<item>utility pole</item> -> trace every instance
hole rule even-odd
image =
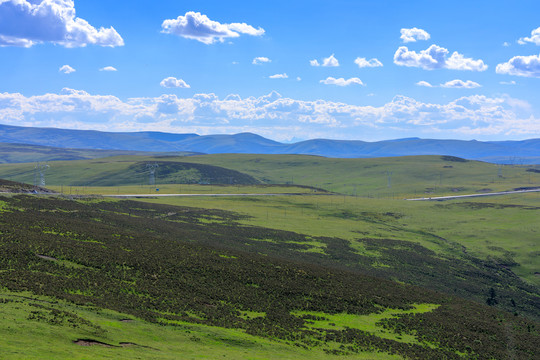
[[[154,184],[155,186],[155,174],[156,170],[159,165],[156,163],[152,164],[146,164],[146,166],[149,171],[149,185],[153,186]]]

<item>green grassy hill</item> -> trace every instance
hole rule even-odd
[[[530,359],[540,350],[538,323],[500,309],[446,294],[371,276],[351,265],[371,261],[371,265],[416,254],[435,271],[444,261],[422,247],[396,241],[365,243],[365,250],[380,255],[367,257],[354,250],[345,239],[316,236],[241,224],[247,216],[226,211],[124,201],[87,200],[83,201],[18,196],[1,198],[0,306],[2,330],[0,354],[8,358],[41,357],[46,353],[55,358],[93,357],[154,358],[197,357],[208,347],[207,357],[266,358],[352,356],[359,358],[390,358],[394,356],[411,359],[442,358]],[[481,270],[455,264],[459,276],[466,277]],[[90,349],[76,350],[77,341],[96,345]],[[169,344],[167,340],[186,344],[186,353],[175,343]],[[498,302],[502,298],[493,292],[488,298]],[[512,286],[524,287],[517,281]]]
[[[258,155],[227,154],[178,157],[139,157],[125,156],[94,160],[49,162],[50,168],[45,175],[47,185],[82,186],[148,184],[148,174],[145,167],[147,163],[168,164],[156,170],[156,184],[197,182],[226,184],[235,183],[297,184],[320,188],[344,194],[368,197],[418,197],[448,194],[460,194],[540,186],[540,173],[533,167],[503,166],[451,157],[431,156],[367,159],[335,159],[312,156],[292,155]],[[0,177],[21,182],[33,183],[33,164],[0,164]],[[203,165],[214,166],[219,168],[204,168]],[[194,164],[190,169],[186,163]]]

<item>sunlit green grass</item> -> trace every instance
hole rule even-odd
[[[160,194],[262,194],[307,193],[311,194],[323,192],[304,187],[294,186],[250,185],[211,185],[189,184],[159,184],[155,186],[141,185],[107,186],[61,186],[55,185],[47,186],[47,188],[66,195],[90,195],[94,194],[105,195],[144,194],[144,195],[153,194],[159,195]]]
[[[361,353],[350,356],[336,356],[330,355],[317,348],[307,350],[278,341],[252,336],[238,330],[184,323],[177,325],[159,325],[146,322],[114,311],[74,305],[52,299],[27,293],[16,293],[0,289],[0,299],[14,300],[14,302],[0,303],[0,358],[5,359],[262,359],[398,359],[402,357],[379,353]],[[88,324],[74,326],[67,323],[54,324],[29,318],[33,312],[39,312],[50,320],[49,311],[37,306],[42,306],[68,312],[86,320]],[[82,346],[72,343],[79,339],[93,339],[112,346]],[[121,343],[132,343],[122,347]]]
[[[64,192],[68,192],[70,186],[77,185],[94,186],[98,182],[106,182],[114,185],[112,191],[118,191],[118,187],[135,183],[148,191],[148,174],[130,172],[129,167],[136,163],[161,161],[174,162],[189,162],[223,167],[247,174],[264,183],[271,184],[296,184],[310,186],[350,195],[379,198],[395,198],[466,194],[474,192],[507,190],[519,187],[540,186],[540,173],[527,171],[528,167],[505,166],[475,161],[448,161],[439,156],[415,156],[368,159],[340,159],[301,155],[263,155],[241,154],[220,154],[193,156],[160,158],[136,156],[122,156],[90,160],[49,162],[50,167],[45,173],[46,184],[63,187]],[[33,184],[35,177],[33,162],[23,164],[0,164],[0,178]],[[155,175],[156,183],[161,184],[174,181],[174,173],[161,175],[158,168]]]

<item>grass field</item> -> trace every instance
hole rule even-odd
[[[535,167],[501,166],[493,164],[450,157],[432,156],[421,156],[369,159],[337,159],[300,155],[259,155],[224,154],[178,157],[146,157],[126,156],[92,160],[48,162],[51,167],[45,173],[46,185],[63,186],[104,186],[147,185],[150,178],[145,164],[160,163],[155,174],[156,184],[202,183],[241,184],[259,182],[265,184],[289,184],[310,186],[344,194],[378,198],[395,198],[452,195],[540,186],[540,174]],[[0,164],[0,178],[33,184],[34,179],[34,164]]]
[[[401,356],[379,353],[361,353],[353,355],[332,355],[317,349],[306,350],[276,339],[272,340],[250,335],[238,330],[187,323],[168,325],[150,323],[127,314],[120,313],[110,310],[77,305],[45,296],[37,296],[27,292],[12,292],[0,289],[0,309],[0,359],[136,359],[258,359],[375,359],[402,359]],[[80,339],[92,339],[108,345],[81,346],[73,343]]]
[[[540,193],[532,193],[440,202],[414,202],[386,199],[371,199],[333,195],[260,198],[255,197],[241,198],[165,198],[142,200],[149,202],[230,210],[252,216],[241,222],[248,224],[298,232],[315,236],[340,237],[351,241],[357,251],[365,251],[356,239],[363,238],[404,240],[417,243],[440,254],[449,254],[455,256],[470,255],[509,266],[520,277],[540,287],[540,277],[537,273],[540,268],[540,221]]]
[[[510,356],[521,359],[529,358],[540,346],[536,323],[520,315],[534,318],[536,289],[525,285],[514,277],[491,264],[434,253],[410,241],[362,238],[352,242],[341,238],[298,233],[255,226],[246,214],[218,210],[175,206],[137,201],[120,201],[95,198],[77,201],[52,197],[10,196],[1,198],[0,293],[1,354],[9,358],[171,358],[329,358],[335,354],[360,358],[392,358],[386,354],[400,355],[410,359],[475,357],[502,359]],[[399,219],[398,213],[363,212],[364,219],[376,224],[386,217]],[[331,202],[320,207],[320,219],[344,213]],[[473,302],[450,294],[453,285],[481,301]],[[439,284],[446,286],[444,294],[405,284],[415,283],[432,287]],[[482,304],[491,286],[491,299],[500,303],[495,307]],[[82,348],[73,342],[79,340],[102,344]],[[334,201],[336,196],[299,196],[299,198],[324,198]],[[514,314],[504,311],[512,297]],[[277,197],[276,202],[296,198]]]
[[[132,358],[165,359],[180,358],[297,359],[355,358],[360,359],[430,358],[526,358],[540,347],[537,325],[540,318],[540,193],[523,194],[429,202],[409,202],[403,198],[461,194],[540,186],[540,174],[535,167],[510,167],[437,156],[373,159],[328,159],[311,156],[207,155],[175,158],[116,157],[96,160],[53,162],[46,174],[48,187],[64,195],[32,197],[10,195],[0,198],[0,316],[0,358]],[[115,195],[128,194],[254,194],[242,197],[159,197],[122,201],[97,197],[83,199],[88,194]],[[33,164],[0,165],[0,177],[33,183]],[[147,185],[146,163],[158,163],[155,186]],[[111,346],[81,346],[72,342],[78,339],[93,339]],[[225,180],[227,184],[213,183],[211,176]],[[255,196],[262,193],[283,194],[274,196]]]

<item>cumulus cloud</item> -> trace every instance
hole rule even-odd
[[[401,35],[400,37],[404,43],[412,42],[416,42],[418,40],[426,40],[430,39],[430,34],[425,31],[425,30],[414,27],[414,28],[407,29],[409,28],[402,28],[401,31]]]
[[[355,77],[349,79],[339,78],[337,79],[332,77],[328,77],[328,78],[324,80],[320,80],[320,84],[321,83],[328,85],[347,86],[355,84],[356,85],[364,85],[364,84],[359,78]]]
[[[110,47],[123,46],[124,42],[122,38],[113,27],[107,28],[101,27],[97,29],[83,19],[76,17],[75,9],[73,0],[0,0],[0,46],[9,46],[30,47],[36,44],[48,42],[70,48],[75,47],[83,47],[91,44]]]
[[[283,74],[275,74],[268,77],[271,79],[284,79],[288,78],[288,75],[285,73],[281,73]]]
[[[75,72],[76,70],[72,67],[71,66],[66,64],[67,65],[64,65],[59,68],[59,72],[61,72],[65,74],[69,74]]]
[[[110,66],[105,66],[107,67],[100,68],[99,71],[114,72],[118,70],[114,67]]]
[[[394,63],[401,66],[414,67],[418,67],[427,70],[441,69],[442,68],[456,70],[485,71],[487,67],[482,60],[478,59],[466,58],[457,52],[453,52],[451,56],[448,58],[449,51],[445,48],[435,45],[431,45],[428,49],[423,50],[418,53],[415,51],[410,51],[406,46],[400,46],[394,55]]]
[[[457,79],[453,80],[452,80],[440,85],[441,87],[446,88],[456,88],[469,89],[481,87],[481,85],[473,81],[469,80],[465,81]]]
[[[540,55],[533,55],[529,56],[515,56],[505,63],[498,64],[495,71],[499,74],[504,74],[520,76],[525,77],[540,77]]]
[[[358,65],[359,68],[372,67],[382,67],[383,65],[378,59],[374,58],[368,60],[365,58],[361,58],[359,57],[355,59],[354,63]]]
[[[481,85],[477,83],[470,80],[465,81],[457,79],[456,79],[444,83],[437,86],[439,87],[448,88],[467,89],[471,89],[481,87]],[[432,85],[432,84],[426,81],[420,81],[415,84],[418,86],[433,88],[431,87],[437,87],[436,85]]]
[[[216,21],[211,20],[205,15],[198,12],[189,11],[183,16],[179,16],[175,19],[167,19],[162,22],[162,33],[177,35],[189,39],[193,39],[208,45],[218,42],[223,42],[228,38],[237,38],[242,34],[254,36],[262,36],[266,31],[260,27],[256,28],[245,23],[238,23],[222,24]]]
[[[252,64],[256,65],[260,64],[272,62],[271,61],[268,57],[257,57],[253,59]]]
[[[231,95],[222,99],[214,94],[199,94],[186,98],[181,98],[171,94],[155,97],[131,98],[123,100],[111,95],[94,95],[82,90],[65,88],[61,92],[27,97],[18,93],[0,93],[0,123],[24,126],[87,128],[114,131],[167,131],[179,133],[192,132],[201,134],[252,131],[277,139],[282,139],[291,134],[302,133],[307,137],[354,138],[366,139],[426,135],[434,136],[441,132],[447,137],[488,137],[492,135],[532,137],[540,136],[540,119],[532,118],[526,102],[506,96],[490,97],[479,95],[462,97],[443,103],[421,102],[409,97],[398,95],[389,102],[378,106],[362,106],[322,100],[307,101],[288,98],[274,92],[264,96],[243,98],[237,95]]]
[[[323,59],[322,64],[317,60],[316,59],[312,60],[310,60],[310,65],[313,66],[333,67],[340,67],[339,62],[336,57],[335,59],[334,53],[328,57]]]
[[[522,45],[526,44],[527,43],[533,43],[536,45],[540,45],[540,27],[536,28],[537,29],[532,30],[531,35],[530,37],[523,37],[518,40],[518,43]]]
[[[167,88],[190,88],[190,84],[189,86],[184,80],[175,78],[176,77],[167,77],[160,82],[160,86]]]

